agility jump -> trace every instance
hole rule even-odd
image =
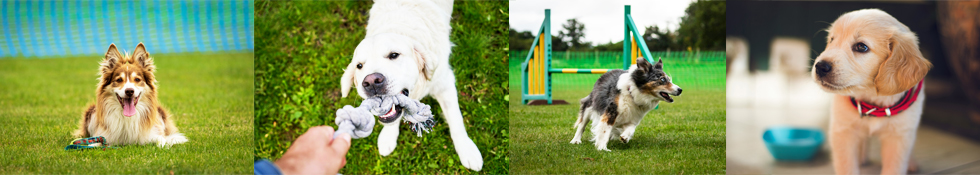
[[[554,68],[551,66],[552,48],[552,39],[550,31],[550,9],[545,9],[545,18],[531,46],[532,49],[525,60],[521,65],[522,91],[522,104],[530,105],[543,104],[569,104],[563,100],[552,100],[552,83],[551,74],[555,73],[590,74],[603,74],[609,71],[609,69],[589,69],[567,68]],[[642,34],[638,32],[637,28],[630,14],[630,5],[626,5],[624,17],[624,41],[629,40],[632,42],[623,42],[623,70],[628,69],[632,64],[636,64],[636,58],[641,56],[651,62],[653,61],[647,46],[642,38]]]

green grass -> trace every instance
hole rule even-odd
[[[581,145],[568,143],[574,135],[573,125],[576,119],[579,105],[578,100],[588,94],[589,90],[560,90],[554,94],[556,99],[562,99],[568,101],[570,105],[534,106],[521,105],[519,100],[515,100],[510,103],[512,136],[512,167],[511,172],[519,174],[559,174],[582,173],[624,174],[725,174],[725,115],[724,106],[725,92],[717,90],[699,91],[695,89],[685,89],[683,96],[677,97],[675,103],[661,103],[659,108],[648,113],[637,129],[633,138],[627,145],[615,139],[609,142],[609,148],[613,152],[602,152],[597,150],[590,140],[593,134],[586,128]],[[519,90],[512,90],[512,96],[520,96]]]
[[[553,74],[553,97],[572,103],[568,105],[531,106],[521,105],[520,66],[523,59],[511,55],[510,69],[510,111],[512,134],[512,173],[519,174],[668,174],[725,174],[725,98],[724,83],[725,67],[722,59],[708,59],[696,61],[679,58],[664,58],[665,71],[675,79],[674,83],[684,88],[683,96],[676,97],[674,103],[661,103],[659,108],[648,113],[638,127],[632,140],[627,145],[617,140],[610,141],[608,146],[613,152],[599,152],[590,140],[593,136],[587,127],[580,144],[568,143],[574,135],[573,125],[578,116],[579,100],[589,93],[600,74]],[[581,68],[619,68],[623,65],[621,59],[609,57],[598,61],[590,58],[556,59],[553,63],[556,67]]]
[[[107,150],[65,151],[65,147],[73,139],[71,133],[76,129],[85,107],[94,103],[99,56],[86,56],[40,59],[0,59],[0,136],[0,158],[0,174],[23,174],[27,173],[50,174],[202,174],[232,173],[243,174],[252,172],[249,152],[254,148],[250,133],[252,125],[252,89],[253,66],[252,53],[212,53],[208,54],[165,54],[153,55],[157,70],[160,100],[171,112],[180,131],[191,141],[165,149],[150,145],[133,145]]]
[[[339,81],[355,47],[364,36],[370,1],[256,1],[256,34],[255,121],[254,137],[256,141],[255,159],[279,159],[294,139],[311,127],[321,125],[328,125],[336,127],[333,120],[335,111],[345,105],[357,106],[362,99],[355,94],[346,98],[341,98]],[[454,4],[451,41],[456,45],[451,56],[451,64],[454,69],[459,100],[468,134],[480,150],[484,160],[483,170],[478,173],[501,174],[509,172],[507,81],[507,1],[459,1]],[[461,165],[442,117],[437,117],[438,122],[433,132],[420,138],[409,132],[406,125],[402,125],[397,147],[391,155],[382,158],[377,150],[377,134],[382,127],[376,126],[373,135],[353,141],[347,157],[348,163],[340,172],[346,174],[474,173]],[[431,105],[436,116],[443,116],[438,103],[433,98],[426,98],[421,101]]]

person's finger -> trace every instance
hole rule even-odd
[[[319,127],[324,129],[326,134],[326,140],[329,142],[334,139],[333,136],[335,131],[332,127],[328,126],[319,126]]]
[[[329,144],[333,133],[333,129],[329,127],[322,126],[313,127],[309,128],[307,132],[300,136],[300,139],[297,139],[297,143],[301,139],[308,140],[304,142],[310,142],[310,145],[322,145]]]
[[[335,139],[331,142],[330,147],[334,149],[339,155],[346,156],[347,153],[350,147],[351,137],[349,134],[345,133],[341,133],[338,139]]]

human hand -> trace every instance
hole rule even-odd
[[[292,145],[280,159],[275,162],[283,174],[337,174],[342,167],[346,164],[346,155],[349,149],[351,140],[351,136],[345,133],[341,134],[337,140],[333,138],[334,128],[327,126],[317,126],[310,129],[294,141]]]

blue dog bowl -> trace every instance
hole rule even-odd
[[[772,127],[767,129],[763,135],[766,146],[775,159],[785,161],[803,161],[810,160],[820,148],[825,139],[823,133],[817,129],[789,127]]]

